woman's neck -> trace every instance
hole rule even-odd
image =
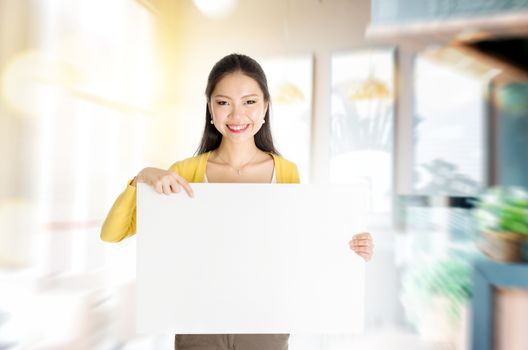
[[[245,164],[255,157],[255,156],[259,151],[254,142],[250,142],[243,144],[235,144],[229,143],[222,141],[220,145],[214,152],[219,155],[220,159],[232,166],[237,167]]]

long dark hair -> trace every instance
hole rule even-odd
[[[210,102],[211,96],[217,84],[225,75],[236,72],[240,72],[255,80],[258,84],[263,93],[265,102],[268,102],[268,107],[264,118],[265,122],[260,129],[254,136],[256,146],[263,151],[279,155],[273,143],[270,126],[269,114],[271,104],[267,81],[265,74],[258,62],[248,56],[240,54],[230,54],[219,61],[214,65],[209,75],[207,86],[205,91],[207,102]],[[203,135],[198,149],[196,153],[198,155],[217,149],[220,145],[222,138],[221,133],[210,122],[212,118],[208,107],[206,103],[205,125]]]

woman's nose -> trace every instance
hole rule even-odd
[[[237,104],[233,104],[232,110],[230,114],[230,117],[233,119],[241,118],[243,115],[243,109],[241,105]]]

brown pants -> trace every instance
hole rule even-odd
[[[175,335],[175,349],[178,350],[287,350],[289,334],[232,334],[190,334],[188,335]]]

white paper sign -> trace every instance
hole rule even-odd
[[[196,198],[189,198],[186,194],[160,195],[144,184],[138,184],[137,209],[137,303],[137,328],[140,333],[168,332],[181,334],[192,333],[354,333],[362,331],[364,318],[364,261],[349,249],[348,242],[353,234],[364,230],[367,194],[366,188],[358,185],[329,186],[270,184],[192,184]]]

